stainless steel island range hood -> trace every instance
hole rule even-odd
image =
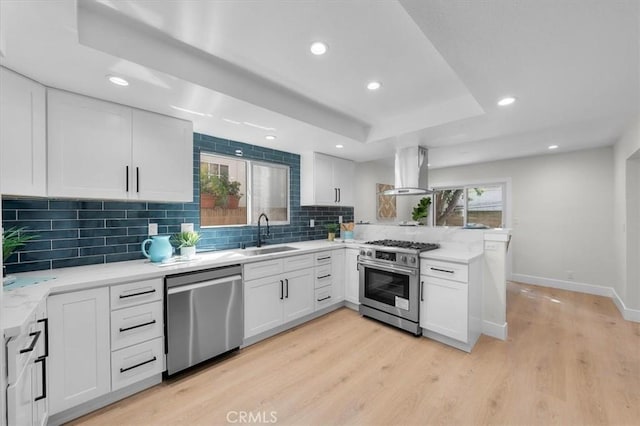
[[[434,191],[428,189],[428,150],[424,147],[417,146],[406,148],[398,148],[395,155],[395,188],[381,192],[384,195],[419,195],[430,194]]]

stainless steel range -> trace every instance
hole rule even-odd
[[[421,335],[419,320],[420,281],[419,276],[419,256],[421,252],[439,248],[439,244],[394,240],[377,240],[367,242],[360,249],[360,253],[358,257],[360,304],[359,311],[362,315],[376,319],[410,332],[417,336]]]

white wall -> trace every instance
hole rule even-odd
[[[612,287],[615,282],[615,262],[613,256],[612,215],[613,189],[613,148],[607,147],[597,149],[555,154],[432,170],[429,177],[431,186],[498,180],[505,178],[511,178],[511,212],[506,212],[511,218],[513,233],[511,247],[513,258],[513,279],[548,284],[563,282]]]
[[[640,115],[629,127],[627,131],[614,147],[614,228],[613,232],[616,262],[615,264],[616,280],[615,291],[627,308],[638,310],[640,306],[640,213],[639,201],[640,185],[640,125]]]

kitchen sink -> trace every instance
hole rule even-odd
[[[283,252],[299,250],[297,248],[289,246],[279,246],[277,247],[272,247],[260,248],[248,249],[240,251],[240,253],[246,256],[252,256],[269,254]]]

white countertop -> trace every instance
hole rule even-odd
[[[55,277],[55,279],[25,287],[4,291],[1,322],[5,338],[18,335],[26,325],[28,318],[42,300],[49,295],[141,280],[159,278],[168,275],[227,265],[249,263],[277,258],[345,247],[359,248],[363,241],[353,241],[345,242],[338,240],[331,242],[324,240],[316,240],[265,246],[267,247],[290,246],[298,250],[251,256],[242,255],[243,251],[238,249],[199,253],[194,261],[163,266],[151,263],[147,260],[140,260],[29,272],[16,275],[20,277]],[[442,248],[423,253],[421,257],[456,262],[468,263],[477,257],[481,256],[483,252],[473,252],[463,249]]]

